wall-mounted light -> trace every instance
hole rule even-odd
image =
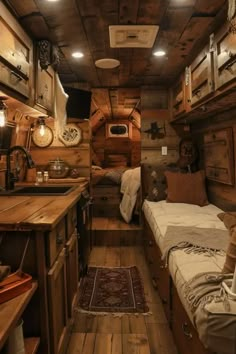
[[[154,52],[153,55],[158,57],[162,57],[166,55],[166,52],[163,50],[158,50]]]
[[[72,55],[72,57],[77,58],[81,58],[85,55],[81,52],[73,52]]]
[[[7,107],[5,103],[3,102],[8,98],[4,96],[0,96],[0,127],[6,126],[5,125],[7,120],[7,116],[6,111]]]
[[[39,117],[38,121],[39,129],[40,127],[39,134],[42,136],[46,135],[45,134],[45,118],[43,117]]]

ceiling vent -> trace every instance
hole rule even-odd
[[[153,46],[159,27],[160,26],[154,25],[109,25],[110,45],[113,48],[150,48]]]

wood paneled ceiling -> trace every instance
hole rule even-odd
[[[205,44],[208,35],[212,32],[226,19],[227,9],[227,0],[105,0],[60,0],[56,1],[38,0],[7,0],[2,1],[11,8],[29,34],[36,40],[47,39],[59,47],[60,53],[60,64],[58,70],[62,83],[68,85],[76,83],[79,88],[85,87],[93,90],[93,109],[100,108],[106,118],[126,118],[131,114],[134,107],[139,108],[140,87],[146,86],[169,86],[183,69],[189,64],[201,47]],[[138,25],[159,25],[159,30],[153,48],[110,48],[109,25]],[[120,66],[114,69],[100,69],[95,66],[95,61],[104,58],[112,58],[120,60]],[[159,48],[165,49],[167,53],[166,57],[158,58],[153,56],[153,51]],[[80,59],[75,59],[70,55],[75,51],[82,51],[85,56]]]

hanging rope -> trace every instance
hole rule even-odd
[[[234,34],[236,34],[236,18],[234,18],[236,10],[236,0],[228,0],[228,19],[230,23],[229,31],[233,33]]]

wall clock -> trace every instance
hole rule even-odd
[[[59,137],[60,141],[62,141],[65,146],[75,146],[79,144],[82,139],[82,130],[76,124],[72,123],[67,123],[69,124],[66,124],[62,132],[60,134],[59,132]]]
[[[34,144],[38,147],[47,147],[51,145],[53,141],[54,136],[53,132],[51,128],[45,125],[44,126],[44,134],[42,135],[40,126],[35,127],[35,128],[32,133],[32,140]]]

